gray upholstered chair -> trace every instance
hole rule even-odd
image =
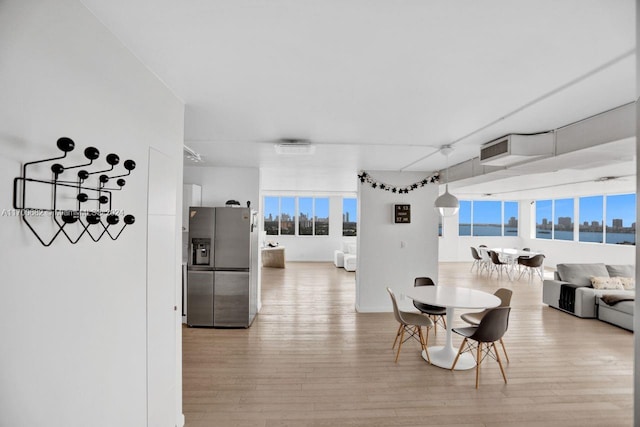
[[[479,312],[475,312],[465,313],[461,315],[461,319],[473,326],[477,326],[486,314],[491,309],[486,309]],[[512,295],[512,290],[505,288],[500,288],[493,293],[502,301],[499,307],[509,307]],[[509,362],[509,358],[504,344],[503,337],[499,340],[506,358],[507,362]]]
[[[392,348],[393,350],[398,342],[398,347],[395,362],[397,363],[402,344],[407,340],[411,338],[415,338],[417,334],[422,350],[424,350],[427,356],[427,359],[430,363],[430,360],[427,348],[428,344],[428,329],[434,326],[433,321],[428,317],[420,314],[401,311],[398,307],[395,295],[391,289],[388,286],[387,289],[392,301],[395,319],[400,323]],[[425,338],[422,332],[422,327],[427,327],[427,334]],[[409,336],[405,339],[404,336],[405,332],[409,332]]]
[[[500,340],[507,330],[510,307],[498,307],[488,311],[477,326],[464,327],[460,328],[452,328],[454,332],[464,337],[455,359],[450,370],[454,370],[461,354],[468,351],[476,350],[476,389],[479,385],[479,368],[484,359],[488,356],[494,358],[498,363],[505,383],[507,383],[506,377],[499,353],[496,348],[495,342]],[[474,341],[475,345],[469,342]]]
[[[422,303],[414,301],[413,304],[421,313],[425,314],[432,319],[435,325],[439,325],[446,330],[446,308]],[[425,286],[435,286],[435,284],[431,278],[427,277],[418,277],[414,279],[414,287]],[[437,328],[433,331],[437,333]]]
[[[494,271],[501,276],[503,271],[507,273],[508,278],[511,279],[510,266],[509,262],[503,262],[499,257],[498,253],[494,251],[490,250],[488,252],[492,262],[492,268],[489,274],[490,277],[493,271]]]
[[[525,272],[528,271],[530,281],[533,277],[533,273],[536,272],[542,281],[544,278],[542,267],[544,262],[545,255],[541,254],[536,255],[531,257],[527,257],[523,256],[518,257],[517,262],[519,267],[526,267],[522,269],[518,278],[520,279]]]
[[[470,247],[470,248],[473,260],[474,260],[470,271],[473,271],[473,268],[476,267],[476,272],[479,272],[481,268],[484,268],[484,263],[482,258],[475,247]]]

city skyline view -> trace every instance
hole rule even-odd
[[[577,224],[578,241],[583,242],[618,244],[635,244],[636,212],[636,194],[630,194],[604,196],[604,195],[581,197],[576,199],[536,200],[536,237],[544,239],[574,240],[574,229]],[[577,200],[578,216],[577,221],[574,217],[574,200]]]

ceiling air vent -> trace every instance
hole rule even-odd
[[[488,166],[509,166],[544,157],[551,157],[554,153],[554,136],[551,132],[539,134],[529,135],[511,134],[497,139],[486,144],[481,147],[480,156],[480,164]]]

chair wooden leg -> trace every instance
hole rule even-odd
[[[477,352],[476,371],[476,389],[478,389],[479,385],[479,369],[481,361],[481,356],[482,344],[484,343],[478,342],[477,348]]]
[[[500,338],[500,342],[506,359],[507,363],[510,363],[510,361],[502,338]]]
[[[425,353],[426,354],[428,363],[432,363],[430,361],[429,353],[428,353],[426,341],[422,332],[422,328],[419,326],[417,326],[422,349]],[[429,328],[427,326],[427,333],[428,335],[428,330]]]
[[[404,325],[400,324],[398,329],[396,335],[392,348],[393,349],[394,349],[397,342],[398,338],[400,335]]]
[[[432,328],[428,327],[426,328],[426,332],[425,347],[429,346],[428,345],[430,329]]]
[[[433,322],[434,324],[434,335],[437,336],[437,328],[435,326],[437,326],[438,315],[429,315],[429,317]]]
[[[500,357],[496,347],[495,348],[495,343],[490,344],[493,346],[496,355],[496,359],[498,363],[505,383],[506,385],[507,381],[506,377]]]
[[[404,325],[401,325],[402,327],[400,338],[400,340],[398,346],[397,354],[395,359],[395,363],[397,363],[403,341],[404,334],[405,330]]]
[[[461,354],[464,347],[467,342],[467,338],[464,338],[459,349],[457,354],[450,369],[453,371]]]

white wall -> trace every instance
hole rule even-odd
[[[358,194],[359,204],[358,263],[356,277],[356,309],[361,312],[371,312],[392,311],[392,305],[385,287],[390,286],[398,296],[413,287],[414,278],[420,276],[428,276],[438,281],[438,216],[433,206],[434,202],[438,195],[438,185],[430,184],[405,194],[399,194],[372,188],[370,184],[365,183],[360,185]],[[394,186],[403,186],[418,182],[425,178],[425,174],[420,173],[368,171],[373,179]],[[392,211],[394,204],[411,204],[411,224],[394,224],[392,218]]]
[[[247,201],[251,201],[251,207],[257,210],[259,206],[259,199],[260,177],[259,169],[255,168],[208,167],[188,166],[184,166],[184,184],[198,184],[202,186],[202,206],[209,206],[214,207],[225,206],[226,201],[231,200],[237,200],[242,206],[246,206]]]
[[[105,154],[113,152],[138,163],[123,191],[114,194],[114,206],[137,218],[116,241],[106,238],[96,243],[85,237],[74,246],[62,236],[49,247],[42,246],[18,216],[0,215],[0,232],[3,279],[0,288],[0,337],[0,426],[147,426],[147,408],[169,407],[174,419],[164,420],[167,426],[181,425],[180,328],[168,343],[154,341],[148,352],[175,353],[176,365],[164,367],[175,374],[171,395],[163,401],[147,401],[148,374],[147,347],[148,333],[147,312],[147,188],[149,151],[151,146],[168,156],[176,171],[173,180],[178,186],[182,169],[183,106],[79,1],[7,0],[0,5],[0,46],[2,94],[0,98],[0,194],[4,194],[0,208],[11,211],[12,179],[20,175],[22,162],[57,156],[56,140],[63,135],[75,139],[76,149],[63,164],[81,163],[83,149],[93,145],[102,151],[97,166],[103,167]],[[179,240],[180,213],[173,217],[173,246],[165,257],[179,263]],[[180,291],[177,270],[176,277],[168,277],[169,290],[176,298]],[[48,165],[34,169],[44,178],[49,178]],[[52,222],[47,216],[39,224],[45,234]],[[34,202],[50,204],[50,196]],[[173,304],[160,309],[173,313]],[[62,174],[73,179],[71,170]]]

